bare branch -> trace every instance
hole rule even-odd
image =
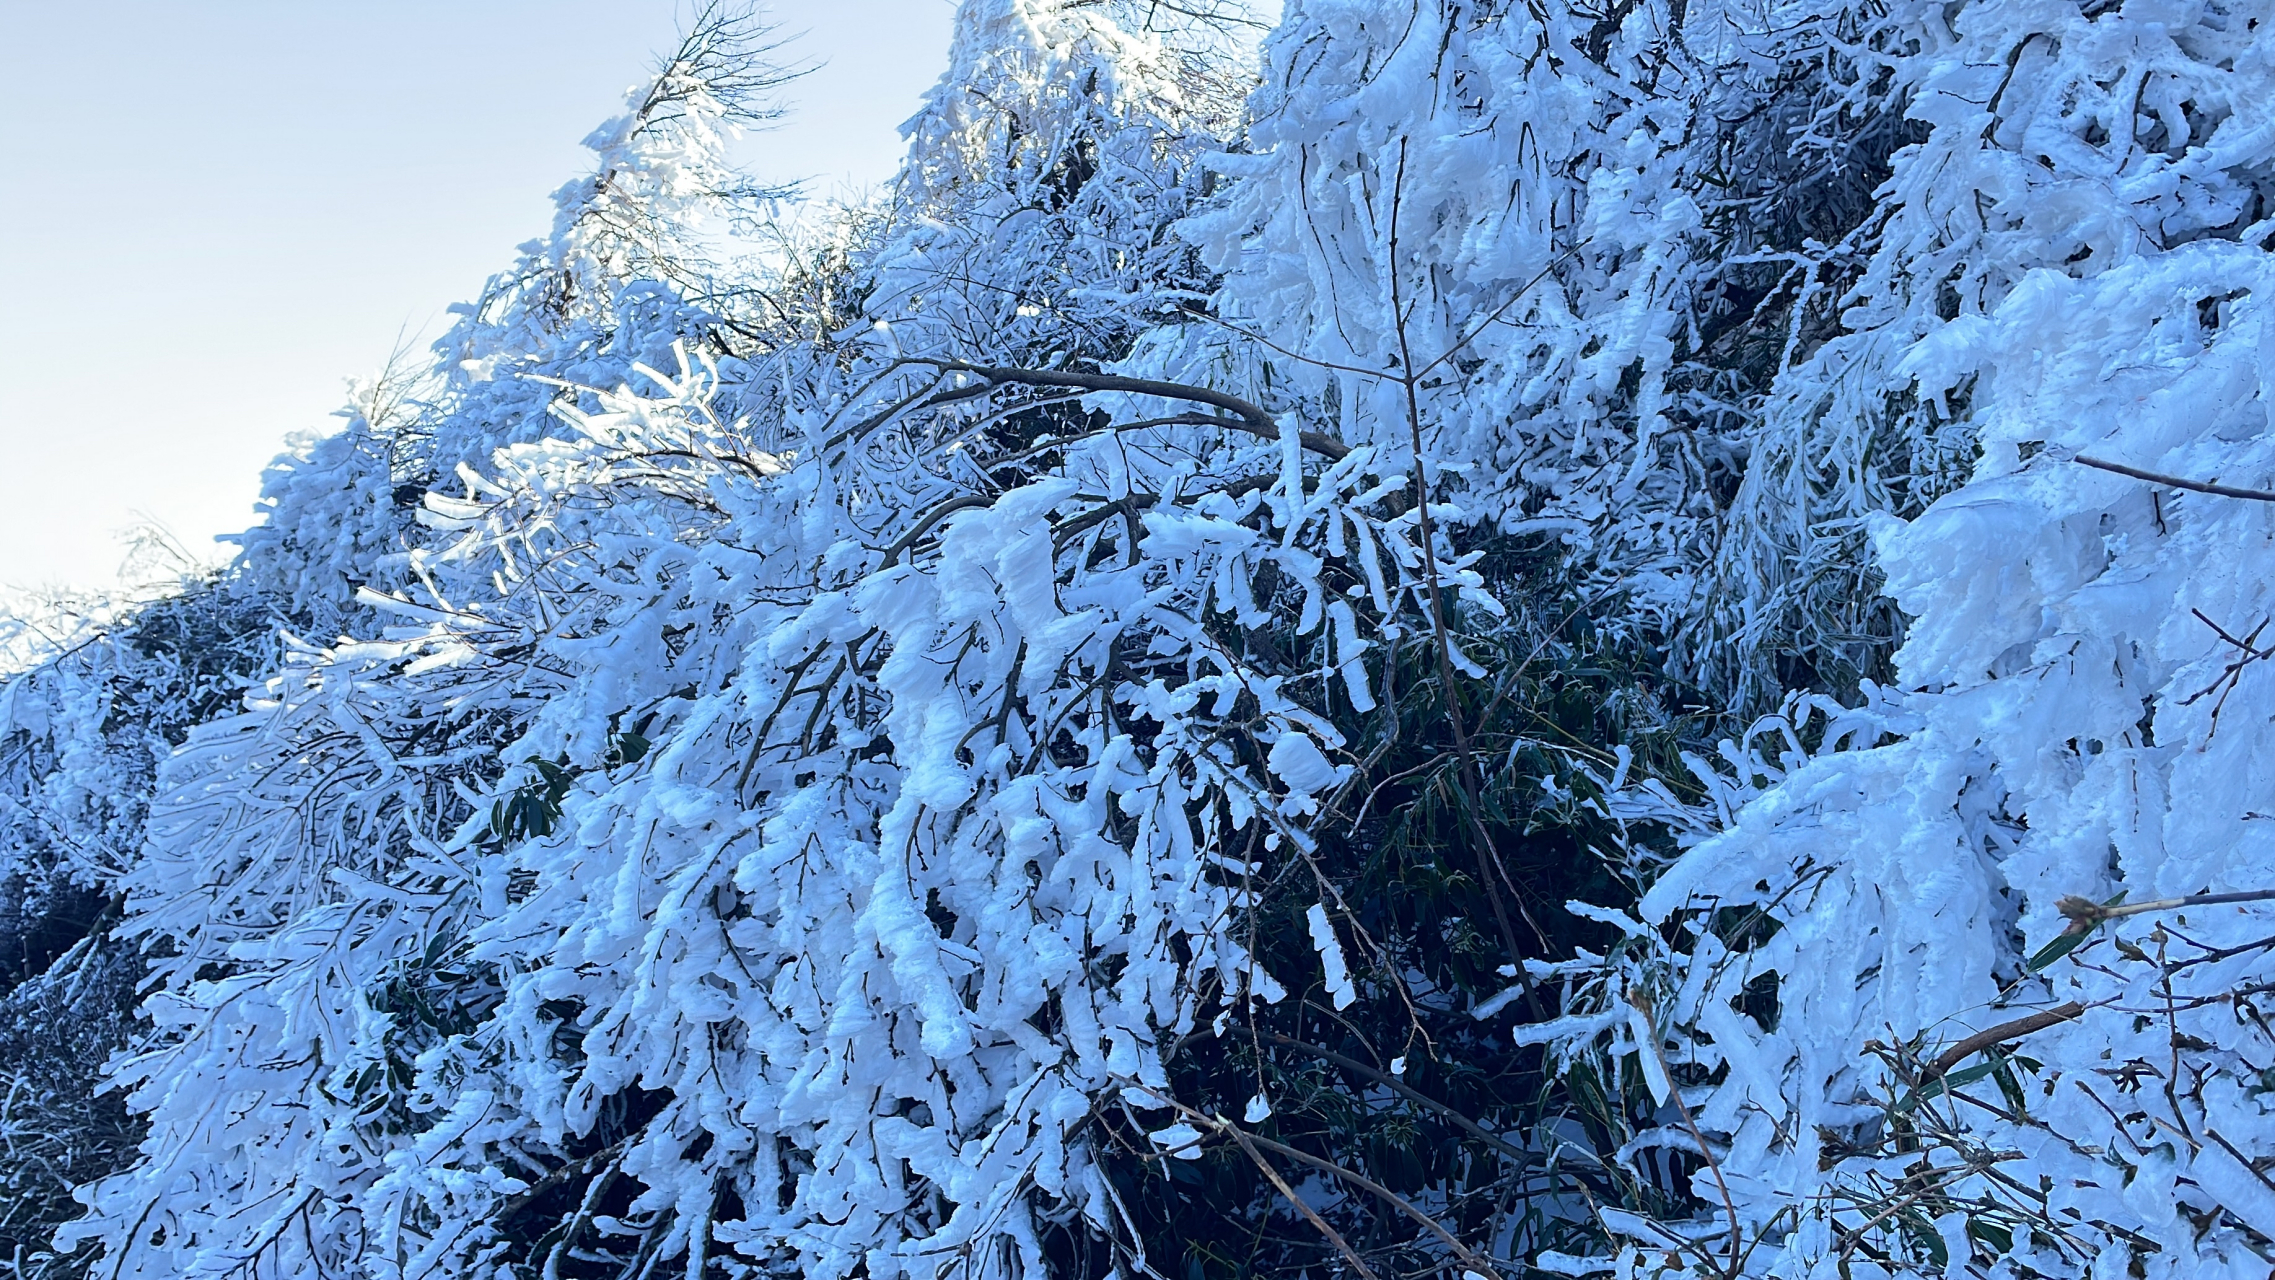
[[[1965,1059],[1984,1049],[2082,1016],[2085,1007],[2075,1000],[2057,1006],[1999,1024],[1968,1036],[1937,1057],[1929,1067],[1929,1079],[1940,1078]]]
[[[1260,1029],[1259,1034],[1266,1040],[1305,1052],[1390,1089],[1401,1096],[1442,1116],[1521,1165],[1544,1164],[1544,1158],[1538,1153],[1524,1151],[1491,1132],[1453,1108],[1417,1091],[1399,1079],[1339,1053],[1275,1032]]]
[[[1264,1158],[1256,1146],[1256,1140],[1241,1130],[1220,1124],[1219,1129],[1228,1131],[1230,1135],[1286,1200],[1348,1260],[1365,1280],[1379,1280],[1376,1274],[1339,1233],[1305,1201],[1296,1192]]]
[[[2154,911],[2198,906],[2275,900],[2275,889],[2191,895],[2107,907],[2080,896],[2065,896],[2057,902],[2056,909],[2071,922],[2063,931],[2070,933],[2082,932],[2103,921]]]
[[[1236,415],[1234,419],[1211,420],[1216,424],[1269,439],[1279,439],[1280,431],[1272,416],[1259,406],[1240,397],[1202,387],[1167,381],[1071,371],[1054,371],[975,365],[958,361],[911,358],[911,364],[927,364],[946,371],[970,374],[989,384],[1071,388],[1102,392],[1119,392],[1207,404]],[[1351,447],[1320,433],[1306,431],[1299,434],[1303,447],[1335,461],[1347,456]]]
[[[2079,464],[2160,485],[2219,496],[2275,503],[2275,491],[2245,489],[2208,482],[2196,481],[2141,469],[2080,454],[2072,459]]]

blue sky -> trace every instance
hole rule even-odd
[[[682,6],[669,0],[137,0],[0,0],[0,152],[7,169],[0,238],[0,589],[118,584],[129,527],[154,521],[196,555],[218,557],[212,537],[250,524],[260,470],[293,431],[329,425],[348,376],[372,373],[400,341],[435,337],[448,303],[468,297],[550,220],[550,192],[588,166],[579,139],[620,107],[621,93],[675,37]],[[825,64],[789,89],[790,119],[744,143],[748,166],[764,179],[804,178],[823,194],[886,179],[900,151],[896,129],[944,67],[951,0],[775,0],[788,57]]]

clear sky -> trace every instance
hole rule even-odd
[[[0,589],[117,584],[130,527],[151,521],[206,559],[226,554],[211,538],[249,525],[261,470],[291,432],[330,425],[347,377],[374,372],[398,343],[438,336],[448,303],[470,298],[520,243],[550,228],[550,192],[590,166],[578,140],[621,107],[621,94],[675,38],[684,6],[665,0],[0,0],[0,555]],[[824,64],[788,90],[791,118],[744,144],[749,167],[761,179],[806,179],[823,194],[886,180],[899,156],[897,129],[944,67],[952,0],[774,0],[787,57]]]

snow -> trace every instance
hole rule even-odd
[[[1627,3],[1616,10],[1360,0],[1291,3],[1254,61],[1221,26],[1144,24],[1140,5],[965,0],[948,73],[913,120],[902,178],[879,203],[802,225],[740,198],[721,153],[757,65],[729,38],[695,39],[590,140],[597,164],[420,370],[360,391],[342,427],[279,460],[229,586],[232,666],[187,678],[121,639],[92,643],[5,682],[12,859],[79,850],[69,872],[125,894],[120,938],[143,951],[150,1024],[107,1069],[150,1128],[135,1159],[80,1191],[103,1267],[127,1277],[556,1275],[574,1246],[619,1269],[881,1280],[1042,1276],[1046,1230],[1125,1231],[1097,1116],[1125,1107],[1145,1159],[1215,1157],[1230,1122],[1170,1108],[1177,1052],[1261,1002],[1341,1014],[1403,981],[1318,864],[1381,776],[1338,726],[1397,705],[1384,655],[1427,639],[1431,672],[1498,697],[1477,633],[1528,621],[1484,548],[1514,546],[1658,664],[1647,676],[1744,731],[1652,760],[1626,743],[1569,743],[1527,792],[1590,813],[1627,900],[1562,906],[1605,950],[1494,959],[1518,985],[1464,1007],[1551,1088],[1585,1073],[1633,1113],[1597,1165],[1689,1171],[1655,1199],[1563,1209],[1596,1246],[1525,1259],[1559,1275],[2260,1275],[2275,1222],[2269,1036],[2255,1016],[2275,904],[2227,900],[2111,916],[2058,956],[2081,910],[2275,886],[2275,687],[2263,680],[2275,504],[2092,465],[2258,490],[2274,484],[2275,226],[2274,16],[2253,5]],[[626,1198],[519,1258],[522,1196],[607,1183]],[[1292,882],[1305,924],[1286,972],[1264,972],[1251,926]],[[1400,1088],[1436,1087],[1419,1039],[1390,1061]],[[1266,1127],[1291,1099],[1257,1081],[1240,1123]]]

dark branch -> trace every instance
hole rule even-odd
[[[991,385],[1015,385],[1068,388],[1100,392],[1119,392],[1206,404],[1235,415],[1233,419],[1210,419],[1211,423],[1269,439],[1279,439],[1280,431],[1270,414],[1253,402],[1213,389],[1160,380],[1066,371],[1050,371],[975,365],[958,361],[911,358],[909,363],[931,365],[946,371],[970,374]],[[1320,433],[1306,431],[1299,434],[1303,447],[1337,461],[1348,455],[1350,446]]]
[[[1940,1078],[1965,1059],[1984,1049],[2080,1017],[2084,1011],[2084,1005],[2072,1000],[2058,1006],[1999,1024],[1966,1037],[1939,1056],[1929,1067],[1929,1079]]]
[[[2206,482],[2196,481],[2141,469],[2084,455],[2076,455],[2073,460],[2082,465],[2169,487],[2219,496],[2275,503],[2275,491],[2246,489]]]

